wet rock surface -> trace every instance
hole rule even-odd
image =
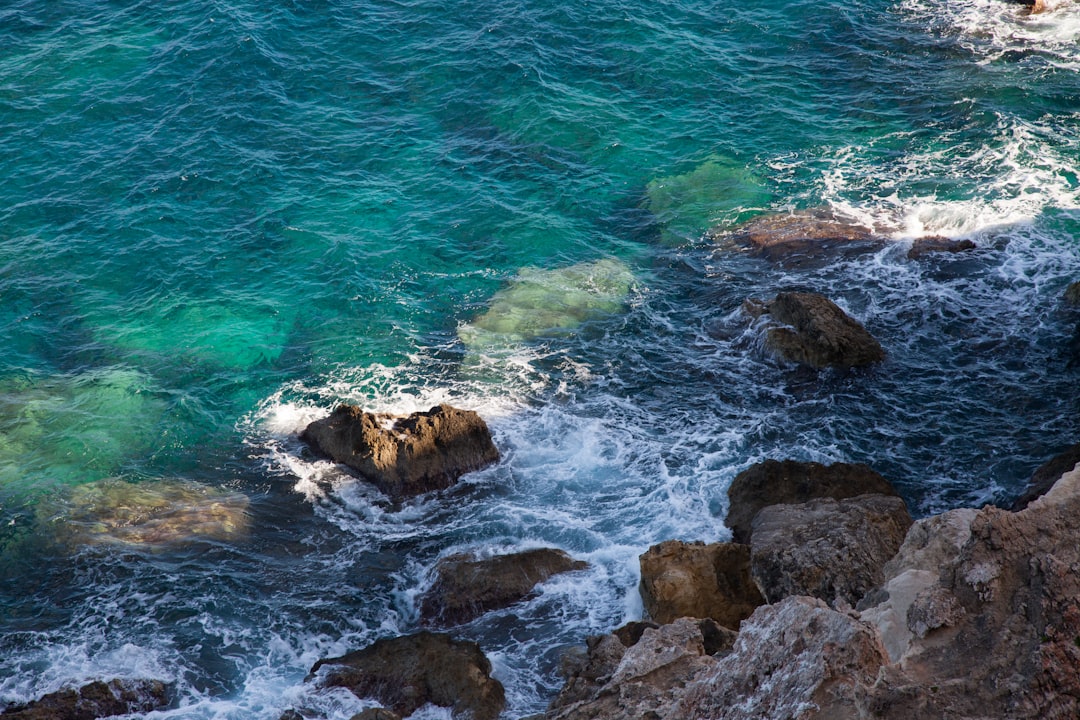
[[[445,634],[422,632],[412,635],[382,639],[363,649],[340,657],[321,660],[312,667],[312,675],[325,668],[318,682],[325,687],[345,687],[361,698],[373,698],[403,718],[428,703],[451,709],[455,716],[471,717],[475,720],[493,720],[499,716],[505,704],[503,685],[491,676],[491,664],[476,643],[456,640]]]
[[[737,475],[728,488],[729,506],[726,523],[732,531],[734,542],[750,543],[753,519],[761,509],[770,505],[803,503],[815,498],[832,498],[837,500],[868,494],[877,494],[900,497],[896,490],[888,480],[865,464],[836,463],[831,465],[790,460],[780,461],[769,459],[750,467]]]
[[[823,208],[786,214],[768,215],[757,218],[734,229],[712,228],[706,236],[722,247],[742,247],[769,260],[790,262],[802,259],[841,254],[848,255],[872,252],[881,248],[886,241],[867,227],[839,217]]]
[[[452,624],[468,622],[488,611],[506,607],[531,595],[538,584],[557,574],[588,568],[587,563],[575,560],[562,550],[540,548],[521,552],[481,559],[467,554],[450,555],[437,563],[435,582],[420,600],[421,619],[426,623],[439,623]]]
[[[1073,469],[1080,461],[1080,443],[1077,443],[1046,462],[1035,471],[1024,492],[1015,500],[1010,509],[1014,511],[1023,510],[1033,501],[1047,492],[1063,474]]]
[[[783,359],[816,368],[835,367],[848,368],[868,365],[885,360],[885,353],[878,341],[858,322],[825,296],[816,293],[796,292],[783,292],[767,303],[749,301],[745,306],[752,316],[768,315],[768,321],[764,327],[766,347]]]
[[[150,680],[117,680],[105,681],[95,681],[76,689],[66,689],[45,695],[40,699],[24,705],[9,707],[0,712],[0,716],[14,720],[92,720],[136,713],[146,713],[166,707],[169,701],[167,686],[162,682]]]
[[[313,422],[302,432],[301,438],[318,452],[353,469],[393,499],[400,499],[450,487],[464,474],[498,462],[499,454],[486,424],[477,413],[443,404],[426,411],[402,417],[369,413],[355,406],[341,405],[327,418]]]
[[[915,239],[907,254],[908,259],[916,260],[935,253],[948,253],[953,254],[976,249],[976,244],[968,239],[958,240],[940,236],[928,236]]]
[[[644,606],[651,619],[658,623],[669,623],[681,617],[710,618],[726,628],[738,629],[740,623],[765,601],[751,577],[750,547],[732,543],[689,543],[672,540],[653,546],[639,558],[641,574],[640,589]]]

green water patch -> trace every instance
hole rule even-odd
[[[458,329],[458,335],[464,344],[474,351],[504,350],[539,337],[572,331],[586,321],[607,314],[617,313],[623,309],[634,282],[633,272],[624,262],[613,258],[605,258],[598,261],[551,269],[523,268],[506,288],[495,293],[486,312]]]
[[[735,223],[767,208],[771,197],[765,181],[744,164],[732,159],[713,155],[690,172],[662,177],[650,181],[646,187],[646,204],[661,226],[661,238],[665,244],[678,245],[698,240],[705,230],[718,223]]]
[[[167,405],[148,377],[135,370],[115,367],[68,375],[54,376],[24,375],[0,380],[0,497],[23,500],[59,487],[76,485],[101,479],[115,473],[123,464],[152,450],[161,438],[160,422]]]

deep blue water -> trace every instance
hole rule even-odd
[[[737,472],[766,457],[869,463],[895,482],[918,517],[960,505],[1010,501],[1041,462],[1080,437],[1073,313],[1060,299],[1080,268],[1080,7],[1066,0],[1039,17],[999,0],[807,2],[421,2],[180,0],[176,3],[6,0],[0,7],[0,704],[96,678],[155,677],[175,683],[177,704],[157,718],[275,718],[292,705],[344,720],[365,705],[346,693],[316,694],[302,680],[313,662],[419,626],[414,604],[439,556],[556,545],[592,563],[585,575],[550,581],[536,599],[454,630],[481,643],[509,694],[508,718],[540,712],[560,684],[556,669],[562,648],[639,616],[636,555],[665,538],[725,540],[726,487]],[[398,506],[303,450],[295,433],[345,399],[379,411],[413,411],[443,401],[479,410],[491,425],[504,460],[448,491]],[[871,371],[811,373],[768,358],[738,310],[743,300],[788,288],[823,291],[865,324],[885,346],[889,359]],[[894,241],[875,254],[792,267],[712,247],[704,230],[798,208],[823,208],[871,226]],[[976,252],[912,262],[904,257],[913,238],[926,233],[975,240]],[[158,525],[139,524],[138,512],[160,513]]]

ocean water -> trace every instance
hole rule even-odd
[[[275,719],[290,706],[340,720],[372,703],[303,683],[313,662],[419,627],[415,604],[440,556],[557,546],[590,563],[589,571],[548,581],[534,599],[452,630],[481,644],[508,692],[508,719],[541,711],[559,687],[558,660],[564,649],[640,615],[636,556],[661,539],[725,540],[726,487],[738,472],[765,458],[867,462],[895,482],[915,516],[1013,498],[1041,462],[1080,438],[1076,317],[1060,299],[1080,268],[1080,4],[1059,0],[1038,17],[1002,0],[805,2],[483,0],[466,4],[403,0],[179,0],[175,3],[7,0],[0,5],[0,705],[94,679],[154,677],[174,684],[175,704],[150,718]],[[378,411],[412,412],[443,401],[478,410],[488,421],[504,459],[447,491],[393,506],[367,485],[305,451],[296,433],[344,400]],[[792,288],[822,291],[865,324],[886,348],[888,360],[870,370],[810,372],[770,359],[739,310],[742,300]],[[703,231],[768,213],[819,207],[871,225],[892,242],[871,254],[790,267],[711,246]],[[976,252],[909,261],[905,251],[924,233],[975,240]]]

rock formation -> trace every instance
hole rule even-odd
[[[1046,462],[1035,471],[1024,492],[1015,500],[1010,509],[1014,511],[1023,510],[1033,501],[1047,492],[1063,474],[1073,469],[1080,461],[1080,443],[1077,443]]]
[[[407,716],[428,703],[452,709],[454,715],[468,716],[475,720],[496,720],[505,705],[504,691],[501,683],[491,677],[491,665],[476,643],[451,639],[448,635],[424,632],[413,635],[382,639],[359,651],[342,656],[318,661],[311,670],[313,675],[326,668],[318,678],[323,687],[345,687],[361,698],[374,698],[398,715]]]
[[[824,208],[784,214],[761,216],[733,229],[712,228],[706,236],[721,246],[741,246],[756,254],[775,261],[794,261],[837,254],[849,255],[877,251],[887,241],[867,227],[839,217]]]
[[[467,622],[490,610],[506,607],[529,596],[537,585],[555,574],[588,568],[587,563],[575,560],[561,550],[542,548],[482,559],[465,554],[452,555],[443,559],[436,565],[436,580],[420,601],[421,618],[426,624],[434,622],[452,624]]]
[[[900,497],[889,481],[867,465],[838,463],[827,466],[819,463],[788,460],[780,461],[769,459],[750,467],[737,475],[728,488],[729,506],[726,523],[732,531],[735,542],[750,543],[753,519],[759,511],[768,505],[804,503],[815,498],[832,498],[837,500],[868,494],[877,494]]]
[[[1063,295],[1063,299],[1066,305],[1076,307],[1080,307],[1080,281],[1069,284]]]
[[[859,322],[853,319],[828,298],[816,293],[783,292],[767,303],[750,300],[743,307],[753,318],[768,314],[770,322],[765,327],[765,346],[784,359],[817,368],[862,366],[881,361],[886,357],[882,347]]]
[[[641,573],[640,590],[645,609],[651,619],[658,623],[669,623],[681,617],[710,618],[726,628],[734,629],[760,605],[765,602],[750,576],[750,547],[734,543],[688,543],[672,540],[653,546],[639,558]]]
[[[929,254],[946,252],[954,254],[959,252],[971,250],[976,248],[975,243],[968,239],[957,240],[941,236],[928,236],[915,239],[907,254],[908,259],[920,259]]]
[[[116,679],[108,682],[95,681],[76,689],[65,689],[50,693],[37,700],[24,705],[9,707],[0,712],[0,716],[14,720],[90,720],[137,713],[146,713],[164,708],[169,702],[165,683],[149,680],[124,680]]]
[[[443,404],[429,410],[401,417],[368,413],[355,406],[341,405],[327,418],[313,422],[301,433],[301,438],[319,452],[354,469],[365,479],[396,500],[451,486],[462,475],[498,461],[499,455],[486,424],[478,414]]]

